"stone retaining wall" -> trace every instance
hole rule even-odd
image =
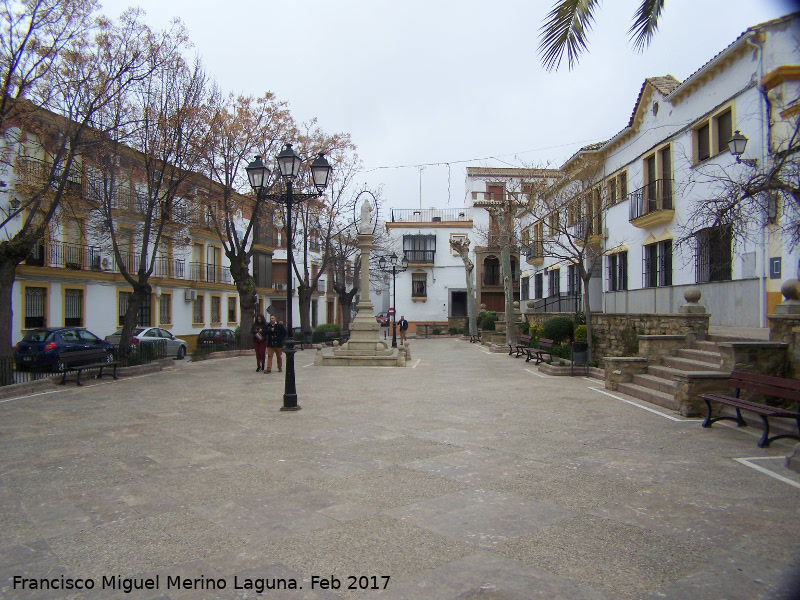
[[[592,358],[599,359],[610,356],[626,356],[626,351],[623,330],[635,330],[637,336],[659,335],[682,336],[685,342],[705,339],[708,333],[710,314],[665,314],[645,313],[637,314],[593,313],[592,318],[593,335],[596,342],[593,346]],[[560,316],[574,319],[574,313],[526,313],[525,317],[528,323],[542,324],[553,317]]]

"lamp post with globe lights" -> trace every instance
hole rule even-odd
[[[270,180],[271,172],[263,163],[261,157],[257,156],[246,168],[249,183],[260,200],[267,199],[272,200],[286,207],[285,220],[287,244],[287,261],[286,265],[287,281],[286,299],[287,307],[286,319],[287,337],[285,344],[286,361],[285,384],[282,411],[296,411],[302,408],[298,405],[295,381],[294,355],[296,351],[292,321],[292,270],[293,256],[291,240],[292,234],[292,204],[321,196],[327,186],[330,177],[331,167],[323,154],[319,154],[310,166],[313,182],[317,192],[308,194],[293,194],[293,182],[299,174],[302,161],[301,157],[293,150],[291,144],[286,143],[284,148],[276,157],[278,168],[277,176],[281,178],[285,186],[285,193],[267,193],[277,179]]]
[[[405,255],[399,263],[396,253],[393,252],[389,257],[381,256],[378,261],[379,270],[386,272],[391,272],[392,276],[393,291],[392,304],[392,347],[397,348],[396,323],[396,282],[395,278],[397,273],[401,273],[407,270],[408,266],[408,261]]]

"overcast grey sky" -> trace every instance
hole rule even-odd
[[[582,145],[610,138],[626,125],[644,78],[670,74],[682,81],[752,25],[789,13],[797,4],[792,0],[669,0],[653,44],[642,54],[634,53],[626,35],[638,0],[610,0],[601,4],[587,52],[576,69],[547,73],[541,66],[537,52],[539,28],[553,0],[461,1],[407,0],[398,3],[375,0],[244,1],[240,0],[104,0],[104,13],[114,17],[129,5],[142,6],[152,27],[164,27],[171,17],[180,16],[208,70],[224,90],[258,95],[268,90],[287,103],[298,122],[314,118],[326,132],[350,132],[364,165],[363,181],[373,187],[382,186],[387,208],[463,206],[466,166],[558,166]]]

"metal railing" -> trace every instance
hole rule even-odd
[[[125,352],[121,352],[119,346],[113,346],[114,358],[120,363],[119,367],[125,367],[145,364],[168,357],[167,352],[166,340],[155,340],[151,342],[143,342],[130,346]],[[18,369],[13,357],[0,357],[0,386],[4,386],[19,383],[24,383],[50,377],[59,377],[63,375],[41,367],[31,367],[24,370]],[[68,372],[73,369],[67,368]]]
[[[658,179],[634,191],[629,194],[629,221],[657,211],[664,210],[670,210],[674,208],[673,197],[673,183],[671,179]]]
[[[544,250],[543,241],[539,240],[535,240],[525,247],[525,252],[526,260],[540,259],[544,258]]]
[[[232,284],[232,278],[229,267],[224,267],[220,265],[208,264],[200,262],[189,262],[189,274],[188,279],[192,281],[215,283]]]
[[[554,312],[578,312],[582,310],[581,305],[582,297],[580,294],[560,293],[545,298],[541,298],[534,300],[534,311],[547,313]]]
[[[65,268],[75,270],[100,270],[100,251],[99,247],[62,242],[49,242],[44,244],[37,244],[25,261],[26,265],[46,267]]]
[[[470,221],[470,211],[466,208],[461,208],[457,209],[392,209],[391,214],[391,222],[420,222],[429,223],[445,221],[449,222],[466,221]]]
[[[41,185],[49,181],[52,169],[52,163],[45,162],[41,159],[30,157],[18,157],[17,162],[17,172],[20,178],[20,184],[31,186]],[[73,164],[67,176],[67,189],[81,189],[83,184],[83,175],[78,165]],[[57,184],[64,169],[57,168],[54,177],[53,185]]]
[[[406,260],[410,263],[421,263],[430,264],[434,263],[435,250],[405,250],[404,253]]]

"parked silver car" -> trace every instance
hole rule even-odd
[[[134,329],[132,341],[134,344],[152,342],[160,340],[166,340],[166,351],[168,356],[174,356],[179,360],[183,359],[186,355],[187,351],[187,342],[175,337],[168,331],[164,329],[156,327],[143,328],[139,327]],[[121,336],[121,329],[114,333],[105,337],[106,341],[118,346]]]

